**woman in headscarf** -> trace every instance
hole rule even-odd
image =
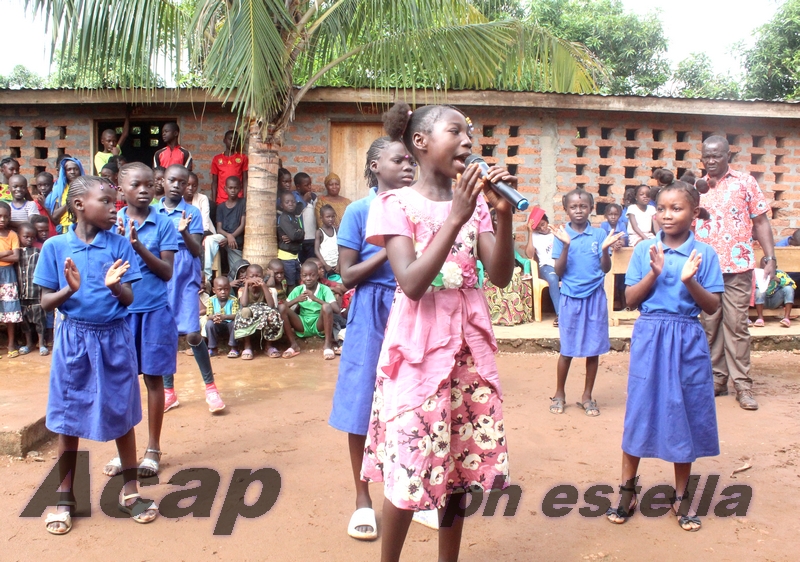
[[[317,226],[322,225],[321,210],[323,206],[330,205],[336,213],[336,220],[334,226],[338,229],[342,217],[346,208],[351,202],[351,200],[339,195],[341,187],[341,181],[338,175],[331,173],[324,180],[324,184],[326,188],[326,195],[318,197],[315,206],[315,212],[317,220]]]
[[[57,180],[54,185],[52,190],[45,200],[45,206],[50,213],[52,220],[56,225],[56,229],[58,233],[64,233],[72,223],[67,212],[66,202],[69,191],[69,183],[77,177],[84,175],[84,170],[80,161],[70,156],[64,156],[59,163],[59,172]]]

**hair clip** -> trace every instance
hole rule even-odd
[[[471,119],[467,116],[465,116],[465,120],[467,124],[468,133],[471,135],[473,133],[474,129],[473,123],[472,123]]]

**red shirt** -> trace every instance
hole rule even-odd
[[[217,185],[216,204],[219,205],[227,200],[227,194],[225,191],[225,185],[227,178],[234,176],[243,181],[243,173],[248,171],[248,159],[246,155],[238,153],[234,153],[228,156],[223,153],[213,156],[211,168],[211,174],[217,176],[218,180]]]
[[[55,226],[52,221],[49,214],[46,210],[45,207],[40,204],[38,200],[34,200],[36,203],[40,215],[44,216],[48,218],[49,232],[49,237],[53,237],[57,235],[57,232]]]
[[[160,166],[166,168],[172,165],[182,165],[188,168],[192,165],[192,157],[190,152],[179,145],[176,145],[174,149],[169,146],[167,146],[157,151],[154,156],[154,166]]]

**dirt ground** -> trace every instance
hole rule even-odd
[[[221,358],[213,360],[219,388],[228,407],[222,416],[208,414],[194,361],[181,355],[176,380],[181,406],[165,415],[161,484],[146,489],[146,496],[157,500],[182,487],[166,483],[172,475],[185,468],[212,468],[222,476],[210,518],[159,519],[150,526],[108,517],[99,508],[100,495],[106,481],[101,468],[114,454],[113,443],[81,442],[90,455],[92,518],[77,518],[72,532],[60,538],[46,533],[42,519],[18,516],[56,461],[53,442],[41,448],[42,460],[0,457],[0,495],[4,498],[0,530],[1,560],[183,560],[372,561],[379,559],[380,541],[365,543],[347,537],[346,524],[355,505],[345,436],[326,425],[339,361],[323,362],[319,349],[288,361],[258,357],[249,363]],[[555,355],[501,354],[498,359],[505,395],[505,416],[512,482],[522,487],[521,502],[515,516],[471,517],[465,525],[461,560],[476,560],[796,560],[800,541],[800,406],[800,355],[784,352],[753,354],[755,393],[762,407],[756,412],[743,412],[731,396],[717,399],[722,455],[697,461],[692,473],[702,475],[701,488],[709,474],[721,475],[710,511],[699,533],[684,533],[670,515],[649,519],[638,512],[625,526],[613,526],[604,518],[583,518],[576,509],[562,518],[549,518],[542,513],[542,499],[552,487],[567,483],[578,488],[580,508],[584,491],[594,484],[616,484],[619,477],[628,354],[615,353],[602,357],[595,396],[603,414],[589,419],[575,403],[583,388],[583,364],[575,363],[567,389],[568,407],[564,415],[551,415],[547,408],[555,383]],[[212,535],[234,469],[257,469],[276,468],[283,484],[273,509],[257,519],[239,518],[230,537]],[[754,490],[747,517],[717,517],[712,513],[725,485],[746,484]],[[436,532],[413,523],[404,551],[404,560],[431,560],[436,557]],[[640,471],[643,489],[672,481],[672,466],[657,460],[643,460]],[[28,357],[15,377],[23,377],[31,387],[47,388],[47,358]],[[382,490],[378,483],[371,488],[380,526]],[[145,448],[146,424],[136,427],[140,455]],[[2,359],[0,380],[9,375],[10,360]],[[255,484],[245,498],[251,502],[259,493]],[[732,472],[748,463],[753,467],[732,477]]]

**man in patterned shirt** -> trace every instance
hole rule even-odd
[[[713,315],[702,314],[701,319],[709,341],[715,385],[715,396],[728,395],[727,382],[729,377],[733,379],[737,401],[744,410],[758,410],[758,404],[752,395],[752,380],[750,376],[750,336],[747,326],[753,271],[756,265],[752,243],[753,235],[760,244],[765,254],[761,266],[771,278],[776,272],[773,235],[767,214],[769,207],[759,186],[752,176],[731,170],[728,165],[730,154],[729,144],[724,136],[711,136],[703,143],[701,160],[707,172],[709,191],[701,196],[700,205],[710,213],[709,220],[697,220],[696,238],[712,246],[718,254],[725,285],[721,306]]]

